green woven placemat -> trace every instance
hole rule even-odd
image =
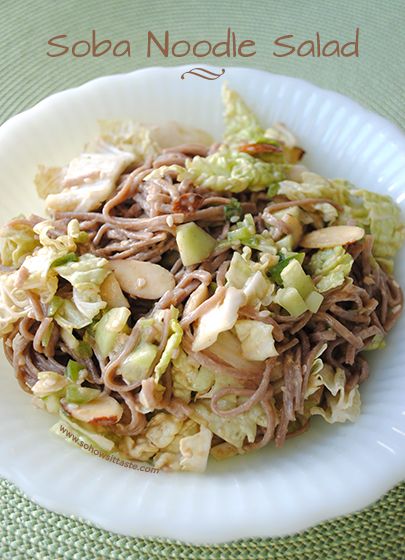
[[[370,0],[282,0],[184,0],[166,3],[161,0],[106,2],[95,0],[60,2],[53,0],[3,1],[0,6],[0,123],[55,92],[79,85],[98,76],[129,71],[148,66],[192,63],[199,67],[208,64],[246,66],[305,79],[317,85],[346,95],[405,129],[405,46],[402,38],[405,21],[405,5],[403,0],[378,1]],[[298,535],[280,539],[256,539],[215,546],[198,546],[162,539],[134,539],[115,535],[95,528],[85,521],[61,516],[43,509],[30,501],[12,484],[4,480],[1,484],[1,558],[10,559],[133,559],[177,558],[204,559],[294,559],[307,560],[341,559],[372,560],[405,558],[404,520],[405,484],[399,485],[376,504],[358,513],[319,525]],[[163,44],[165,31],[169,32],[170,44],[183,40],[193,43],[206,39],[214,44],[225,40],[228,28],[235,32],[238,43],[244,40],[254,40],[256,53],[253,57],[217,58],[211,55],[197,59],[192,54],[181,58],[165,57],[156,47],[151,49],[151,56],[147,57],[147,34],[150,30]],[[322,45],[331,40],[338,40],[341,45],[354,40],[357,27],[359,31],[359,57],[298,57],[296,53],[278,58],[272,52],[284,53],[288,50],[275,46],[274,40],[285,35],[294,35],[287,42],[297,48],[304,40],[316,40],[317,31]],[[57,35],[68,35],[62,42],[70,48],[79,40],[91,41],[92,29],[96,32],[97,40],[110,39],[113,45],[127,39],[131,47],[131,57],[114,57],[111,52],[99,57],[74,57],[69,53],[52,59],[45,53],[54,52],[46,42]]]
[[[251,560],[255,559],[298,560],[403,560],[405,556],[404,529],[405,485],[396,487],[376,504],[358,513],[316,526],[308,531],[287,538],[267,539],[248,539],[221,545],[199,546],[168,539],[133,539],[97,529],[88,523],[72,517],[68,518],[50,512],[29,501],[20,491],[7,481],[3,481],[0,487],[3,532],[0,547],[1,559],[22,560],[33,558],[44,560],[108,560],[134,559],[145,560],[174,559],[205,560]]]

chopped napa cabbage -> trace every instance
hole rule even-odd
[[[205,399],[201,399],[196,402],[188,405],[195,410],[191,415],[191,418],[201,425],[203,425],[209,429],[215,434],[236,447],[241,448],[246,437],[249,443],[255,440],[257,428],[257,420],[261,419],[261,425],[266,425],[265,416],[258,414],[257,408],[262,406],[258,403],[255,410],[250,410],[240,414],[233,418],[222,418],[213,413],[210,406],[210,402]]]
[[[67,329],[80,328],[89,325],[98,312],[106,306],[106,304],[99,295],[100,287],[110,271],[107,260],[88,253],[80,255],[78,262],[70,262],[65,265],[53,268],[58,274],[70,282],[73,287],[73,295],[72,300],[65,300],[54,315],[56,322],[61,326]]]
[[[150,124],[140,123],[129,118],[119,121],[99,120],[100,134],[86,146],[86,153],[114,153],[118,149],[133,154],[136,164],[144,161],[148,155],[159,156],[163,149],[185,143],[199,143],[209,147],[214,140],[211,134],[189,125],[182,124],[172,121],[159,124]]]
[[[180,461],[180,466],[182,471],[188,471],[202,473],[205,471],[210,450],[212,437],[212,432],[201,424],[200,431],[196,434],[182,438],[179,443],[180,451],[183,457]]]
[[[149,124],[145,125],[150,131],[150,135],[153,141],[157,143],[162,149],[177,146],[186,143],[198,143],[208,147],[214,142],[213,136],[209,133],[193,126],[179,123],[175,121],[171,121],[158,124]]]
[[[210,389],[214,382],[215,373],[204,367],[194,364],[182,349],[180,349],[179,355],[172,360],[172,368],[171,372],[172,378],[174,396],[179,398],[188,403],[191,399],[191,391],[201,394],[205,394]]]
[[[286,147],[290,149],[294,148],[297,144],[298,139],[283,123],[277,122],[275,124],[265,130],[264,135],[267,138],[271,140],[281,141]]]
[[[332,248],[322,249],[313,254],[308,264],[307,268],[313,278],[320,275],[322,276],[321,280],[315,285],[319,292],[324,292],[343,284],[346,277],[350,272],[353,263],[353,259],[350,254],[345,251],[342,246],[336,246]]]
[[[388,195],[383,195],[375,193],[362,189],[357,189],[351,188],[351,195],[355,197],[362,197],[361,205],[352,211],[358,225],[364,227],[374,238],[372,252],[376,259],[393,258],[402,245],[405,239],[405,224],[401,216],[401,210],[398,204]]]
[[[178,180],[189,179],[196,185],[218,191],[242,192],[247,189],[254,191],[266,190],[271,185],[285,179],[289,166],[284,164],[264,162],[245,153],[223,146],[219,151],[205,158],[199,156],[186,160],[186,169],[180,168]]]
[[[242,346],[242,354],[244,358],[256,361],[263,361],[270,357],[279,355],[274,346],[274,341],[272,333],[274,326],[258,321],[245,319],[247,320],[238,320],[235,324],[235,329]]]
[[[249,277],[253,275],[255,271],[253,267],[256,263],[245,258],[238,252],[234,252],[228,270],[225,275],[227,282],[227,286],[242,289]]]
[[[42,165],[38,165],[36,174],[34,180],[39,198],[45,199],[50,194],[54,194],[59,193],[62,189],[62,184],[67,172],[68,167],[46,167]]]
[[[119,443],[119,453],[121,457],[129,459],[134,459],[140,461],[148,461],[152,457],[158,452],[158,448],[143,435],[133,438],[129,436],[124,436]]]
[[[315,406],[310,409],[311,415],[321,415],[326,421],[330,423],[350,421],[355,422],[359,416],[361,403],[359,390],[357,385],[349,391],[345,389],[346,381],[346,377],[344,372],[340,367],[335,371],[330,365],[324,364],[323,368],[317,372],[311,373],[306,393],[306,397],[313,393],[319,388],[323,386],[327,389],[326,394],[326,408]]]
[[[76,250],[76,243],[81,234],[79,228],[77,220],[73,220],[69,223],[67,234],[53,239],[46,234],[53,228],[51,221],[42,221],[33,228],[34,233],[39,236],[39,247],[35,247],[32,254],[27,255],[22,264],[27,271],[27,275],[19,288],[15,287],[18,272],[0,275],[0,331],[4,333],[10,331],[14,322],[20,318],[26,316],[31,306],[25,290],[29,290],[38,295],[43,303],[50,303],[54,296],[58,286],[57,274],[56,269],[51,267],[54,261]]]
[[[66,235],[62,235],[55,238],[48,237],[48,231],[53,230],[53,224],[51,220],[41,222],[34,226],[34,232],[38,234],[40,243],[44,247],[49,247],[53,252],[53,261],[69,253],[75,252],[77,247],[76,243],[81,243],[87,239],[87,234],[80,231],[79,223],[77,219],[74,219],[69,222]]]
[[[314,173],[302,172],[302,183],[287,180],[280,183],[278,194],[283,194],[291,200],[299,200],[307,198],[329,198],[343,207],[343,212],[338,212],[332,205],[325,203],[306,205],[306,208],[320,212],[325,222],[342,225],[346,225],[349,219],[355,219],[357,225],[365,228],[366,232],[374,236],[373,253],[374,257],[390,268],[390,259],[395,256],[405,239],[405,225],[401,215],[400,206],[388,195],[383,195],[362,189],[358,189],[348,181],[337,179],[329,181]]]
[[[191,419],[187,419],[183,424],[180,430],[175,436],[171,443],[156,454],[153,459],[153,463],[155,467],[172,471],[184,471],[203,472],[205,469],[211,443],[212,433],[204,427],[198,424]],[[200,436],[194,438],[193,436]]]
[[[196,352],[204,349],[212,345],[217,339],[219,333],[229,330],[234,326],[238,316],[238,311],[241,306],[245,305],[247,298],[243,291],[229,286],[226,292],[224,299],[200,318],[196,331],[196,335],[191,349]]]
[[[171,443],[182,427],[183,421],[172,415],[162,412],[158,412],[148,423],[144,434],[150,442],[158,448],[165,448]]]
[[[132,154],[121,152],[113,154],[82,154],[71,161],[62,186],[66,185],[61,192],[54,194],[49,194],[46,199],[46,206],[49,210],[65,212],[71,211],[88,212],[97,209],[113,192],[118,178],[128,165],[134,161]]]
[[[97,426],[93,426],[83,422],[74,419],[70,417],[62,411],[60,412],[61,420],[49,429],[53,432],[53,433],[73,444],[80,444],[81,440],[85,444],[91,445],[102,452],[111,453],[115,450],[115,444],[113,440],[108,437],[97,432]],[[82,444],[81,446],[84,451]]]
[[[275,285],[271,283],[265,274],[261,271],[257,271],[247,279],[243,288],[243,292],[245,293],[247,299],[246,304],[256,308],[260,308],[260,306],[268,306],[274,298],[275,290]]]
[[[223,136],[225,142],[228,146],[232,147],[244,144],[248,141],[253,141],[258,137],[264,136],[264,130],[260,125],[258,120],[254,113],[249,108],[237,92],[233,91],[223,84],[222,89],[222,98],[224,106],[224,113],[223,115],[225,128],[225,132]]]
[[[196,187],[208,188],[215,191],[222,191],[241,192],[247,189],[254,191],[266,190],[272,185],[284,180],[290,166],[286,164],[270,163],[262,161],[245,153],[222,146],[220,150],[206,157],[196,156],[192,159],[186,159],[185,168],[175,164],[170,166],[162,166],[149,174],[142,180],[146,181],[162,177],[166,172],[175,171],[179,182],[186,179],[191,180]]]
[[[164,350],[159,361],[155,367],[154,372],[155,380],[158,381],[167,368],[172,358],[173,353],[180,345],[183,335],[183,331],[178,321],[179,310],[173,306],[171,306],[171,317],[169,325],[169,337]]]
[[[27,224],[19,224],[13,225],[5,224],[0,230],[0,258],[2,266],[18,268],[22,263],[27,255],[31,254],[36,247],[40,245],[38,237],[31,226]]]
[[[235,378],[213,372],[202,367],[200,371],[202,375],[210,376],[209,377],[211,381],[211,385],[208,390],[199,391],[196,395],[196,399],[210,399],[215,393],[221,389],[229,387],[235,387],[240,388],[244,386],[242,382]],[[225,407],[226,409],[230,404],[237,405],[237,395],[228,394],[218,400],[218,407],[221,408]],[[221,334],[219,338],[221,338]]]
[[[77,244],[87,241],[87,234],[80,232],[78,220],[72,220],[68,225],[67,234],[53,238],[48,235],[49,231],[53,229],[52,222],[44,220],[33,227],[33,233],[39,237],[39,246],[34,247],[32,253],[26,256],[22,264],[26,271],[26,275],[17,282],[18,271],[7,274],[0,274],[0,332],[4,334],[12,330],[14,322],[27,315],[31,308],[31,304],[27,294],[27,289],[39,296],[43,304],[50,304],[49,310],[51,315],[57,317],[66,316],[65,320],[61,326],[72,329],[87,325],[100,308],[106,305],[100,298],[99,303],[95,305],[94,292],[98,292],[98,283],[101,278],[105,278],[109,271],[105,266],[103,271],[97,269],[96,261],[106,265],[107,261],[88,254],[78,258],[76,263],[70,259],[69,255],[75,255]],[[76,288],[78,306],[69,300],[58,300],[57,306],[54,296],[58,287],[58,274],[73,267],[80,267],[86,262],[88,267],[91,260],[93,260],[87,284],[83,287],[86,293],[81,293],[81,288]],[[54,265],[66,259],[66,264],[59,267]],[[84,314],[91,317],[90,321],[83,322]]]
[[[299,200],[307,198],[328,198],[343,206],[350,204],[350,194],[345,186],[333,181],[329,181],[316,173],[304,172],[302,175],[302,183],[298,183],[293,181],[284,181],[280,183],[278,194],[283,194],[290,200]]]
[[[151,131],[145,126],[129,118],[117,121],[113,121],[99,120],[100,134],[86,146],[86,153],[116,153],[115,148],[133,155],[136,163],[141,162],[149,155],[157,156],[161,153],[161,149],[157,142],[153,139]]]
[[[16,273],[10,274],[0,274],[0,335],[2,336],[12,331],[15,323],[21,318],[25,317],[31,308],[31,304],[25,290],[15,288]]]

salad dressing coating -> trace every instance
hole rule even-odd
[[[388,196],[362,190],[341,179],[328,180],[308,170],[301,161],[304,155],[293,133],[280,122],[265,130],[238,94],[223,85],[225,133],[221,144],[207,133],[172,122],[164,125],[139,124],[131,120],[100,122],[100,133],[71,164],[61,168],[39,167],[35,181],[39,195],[45,198],[49,218],[19,216],[1,228],[0,331],[7,357],[22,388],[33,395],[33,403],[59,418],[53,431],[63,437],[60,426],[106,453],[118,452],[124,459],[147,461],[164,470],[204,472],[210,453],[217,461],[255,451],[274,441],[276,447],[308,430],[312,416],[321,415],[328,423],[355,421],[360,413],[359,385],[369,377],[367,351],[385,347],[385,336],[402,312],[403,294],[393,275],[393,258],[405,239],[405,228],[398,205]]]

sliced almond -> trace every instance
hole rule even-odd
[[[287,211],[282,218],[283,221],[292,228],[293,244],[293,249],[298,246],[300,240],[303,234],[303,230],[301,222],[294,216]]]
[[[109,307],[113,308],[118,307],[122,307],[129,308],[129,304],[122,291],[120,285],[115,276],[114,273],[110,273],[103,282],[100,287],[100,297],[106,302]]]
[[[65,399],[61,399],[60,403],[63,409],[70,415],[78,420],[92,424],[108,425],[117,423],[120,419],[123,413],[123,408],[115,399],[107,395],[103,395],[85,404],[80,405],[72,403],[68,403]]]
[[[305,153],[305,151],[301,148],[297,146],[294,146],[293,148],[285,150],[285,155],[288,162],[288,163],[293,164],[293,165],[297,163],[301,160]]]
[[[300,245],[305,248],[316,249],[326,248],[349,244],[353,243],[363,238],[365,234],[364,230],[362,228],[355,226],[332,226],[329,227],[313,231],[305,235],[301,240]]]
[[[288,170],[286,179],[290,181],[292,181],[300,183],[302,182],[302,173],[304,173],[309,171],[307,167],[305,165],[301,164],[296,164],[293,166]]]
[[[200,286],[191,294],[186,303],[183,312],[183,316],[184,316],[193,311],[207,299],[209,294],[207,286],[204,284],[200,284]]]
[[[130,259],[118,259],[109,261],[109,265],[113,270],[118,281],[123,291],[128,293],[133,296],[153,300],[160,299],[166,292],[174,289],[176,282],[172,273],[158,264]]]

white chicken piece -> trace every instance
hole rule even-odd
[[[46,206],[48,210],[65,212],[72,211],[88,212],[97,209],[113,192],[117,180],[121,174],[134,160],[134,155],[121,151],[119,153],[109,154],[83,154],[72,160],[62,184],[63,189],[60,193],[47,195]]]

